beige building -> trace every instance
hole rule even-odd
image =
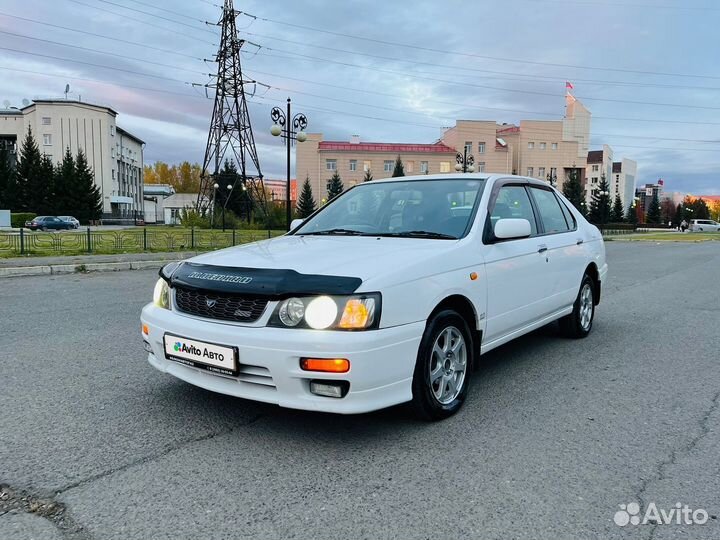
[[[327,195],[327,181],[337,170],[346,188],[362,181],[366,171],[370,171],[374,179],[391,177],[396,159],[400,155],[406,174],[456,173],[456,154],[463,154],[465,149],[473,158],[475,172],[519,174],[547,180],[551,177],[560,187],[570,171],[575,169],[583,180],[590,137],[590,112],[572,96],[567,96],[565,118],[555,121],[522,121],[519,126],[480,120],[458,120],[454,126],[445,130],[438,141],[426,144],[363,142],[356,134],[348,141],[324,141],[322,134],[309,134],[307,141],[297,145],[296,177],[301,184],[307,175],[310,179],[315,196],[322,201]]]
[[[0,110],[0,141],[15,153],[31,127],[41,153],[48,155],[55,162],[61,161],[67,147],[75,157],[80,148],[85,153],[95,175],[95,182],[101,191],[103,204],[103,219],[143,217],[143,152],[145,142],[116,125],[118,113],[111,108],[73,100],[55,99],[34,101],[20,109]]]

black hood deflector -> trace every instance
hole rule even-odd
[[[255,295],[267,297],[280,298],[299,295],[313,295],[317,294],[342,295],[354,293],[363,282],[360,278],[352,277],[302,274],[294,270],[286,269],[264,269],[217,266],[186,262],[179,265],[171,275],[170,282],[173,287],[177,285],[194,289],[244,295]]]

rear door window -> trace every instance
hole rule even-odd
[[[560,233],[569,231],[571,227],[568,223],[561,207],[560,203],[552,191],[534,187],[530,187],[531,191],[533,195],[545,233]]]

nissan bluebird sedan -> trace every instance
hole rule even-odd
[[[577,339],[589,335],[607,272],[602,235],[555,188],[535,179],[506,175],[467,174],[407,177],[371,181],[354,187],[334,199],[304,221],[296,220],[288,235],[205,254],[162,268],[152,301],[141,311],[142,335],[150,364],[164,373],[212,391],[293,408],[341,413],[361,413],[407,402],[425,419],[443,419],[459,410],[467,396],[471,377],[483,353],[557,319],[566,335]]]

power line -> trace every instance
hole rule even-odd
[[[502,88],[459,81],[456,81],[431,77],[422,77],[408,73],[403,73],[401,75],[417,79],[426,80],[454,85],[466,86],[494,90],[504,92],[510,92],[523,94],[548,96],[557,98],[560,94],[536,91]],[[296,55],[297,59],[314,62],[330,63],[363,69],[398,75],[397,71],[390,70],[328,59],[294,52],[262,46],[264,50],[276,51],[287,54]],[[576,96],[580,99],[591,101],[599,101],[615,103],[623,103],[640,105],[684,108],[688,108],[706,110],[720,110],[720,107],[714,107],[695,105],[649,102],[608,98],[599,98],[584,96]],[[263,56],[277,56],[259,51]],[[288,57],[278,56],[278,57],[287,59]]]
[[[134,8],[108,0],[95,0],[106,4],[111,5],[134,12],[143,14],[167,21],[190,28],[194,30],[200,30],[197,25],[193,25],[165,17],[157,14]],[[215,36],[215,33],[205,28],[200,29]],[[205,21],[198,19],[192,19],[203,24]],[[161,8],[155,8],[166,12],[170,11],[162,8]],[[138,3],[137,0],[129,0]],[[142,5],[148,5],[147,3]],[[149,7],[155,7],[154,5]]]
[[[339,37],[352,39],[428,52],[497,61],[554,67],[629,73],[649,75],[680,77],[687,77],[720,80],[720,76],[715,76],[662,72],[593,66],[584,66],[580,65],[533,61],[484,55],[472,53],[446,50],[372,38],[334,31],[263,17],[253,15],[246,12],[240,12],[244,16],[258,20],[311,31],[323,33]]]
[[[589,79],[581,79],[573,77],[565,77],[541,75],[529,75],[518,73],[483,69],[464,66],[457,66],[413,60],[395,57],[391,57],[344,49],[331,46],[326,46],[292,40],[251,32],[245,32],[246,35],[297,45],[326,50],[334,52],[368,57],[372,58],[406,63],[416,65],[422,65],[453,70],[453,73],[416,72],[434,75],[455,76],[472,76],[457,73],[457,71],[465,71],[526,77],[522,79],[505,79],[516,81],[558,82],[568,80],[575,82],[593,83],[607,85],[651,87],[678,89],[705,90],[720,91],[720,87],[703,87],[665,84]],[[549,81],[543,81],[539,79],[549,79]]]
[[[68,1],[87,7],[112,14],[123,19],[127,19],[152,27],[157,30],[160,30],[181,35],[187,39],[190,39],[217,47],[216,44],[201,39],[182,31],[159,26],[156,24],[152,23],[107,9],[96,5],[88,4],[79,0],[68,0]]]
[[[65,47],[73,48],[98,54],[106,55],[134,61],[139,61],[136,57],[127,56],[85,47],[34,37],[0,30],[0,34],[4,34],[16,37],[48,43]],[[169,65],[165,63],[155,62],[147,60],[142,60],[142,62],[167,68],[175,69],[192,73],[203,75],[209,75],[206,73],[178,66]]]
[[[179,56],[196,60],[203,61],[203,58],[193,56],[168,49],[160,48],[142,43],[131,41],[78,29],[37,20],[1,12],[0,16],[7,17],[32,23],[82,34],[136,46],[165,53]]]
[[[181,17],[198,22],[205,23],[205,21],[196,17],[192,16],[172,10],[167,10],[169,9],[159,7],[155,5],[140,1],[141,0],[127,0],[134,3],[140,5],[152,8],[158,10],[169,12]]]
[[[675,5],[666,5],[634,3],[600,2],[588,0],[519,0],[527,2],[540,2],[564,4],[570,4],[575,6],[582,5],[610,7],[653,9],[684,10],[699,11],[718,11],[718,8],[703,6],[689,6],[685,4]]]

